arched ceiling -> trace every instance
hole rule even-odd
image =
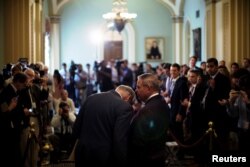
[[[183,11],[185,0],[155,0],[158,1],[160,3],[162,3],[170,12],[172,16],[183,16]],[[60,15],[64,7],[71,2],[73,1],[71,0],[49,0],[48,2],[50,13],[50,15]]]

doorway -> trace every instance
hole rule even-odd
[[[123,59],[123,41],[105,41],[104,44],[104,60],[108,60],[115,59],[115,60],[120,59],[118,60]]]

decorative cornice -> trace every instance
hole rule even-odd
[[[222,0],[205,0],[206,6],[207,6],[213,3],[216,3]]]
[[[173,23],[183,23],[183,19],[184,21],[183,16],[174,16],[172,17]]]
[[[50,16],[50,21],[52,24],[55,23],[60,23],[61,17],[58,15],[54,15]]]

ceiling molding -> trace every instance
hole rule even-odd
[[[51,16],[50,17],[50,22],[53,23],[57,23],[55,24],[60,23],[61,19],[62,18],[58,15],[53,15]]]
[[[174,16],[173,18],[172,16],[173,23],[183,23],[184,21],[184,17],[182,16]]]

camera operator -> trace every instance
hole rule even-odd
[[[52,162],[56,162],[64,157],[60,157],[62,156],[62,152],[65,151],[67,156],[71,153],[71,149],[73,148],[74,140],[73,142],[72,132],[72,128],[75,121],[76,117],[73,111],[71,111],[69,106],[67,103],[63,102],[62,101],[59,105],[59,107],[58,111],[53,117],[51,123],[54,129],[54,135],[51,135],[49,138],[54,149],[51,155],[51,160]]]

